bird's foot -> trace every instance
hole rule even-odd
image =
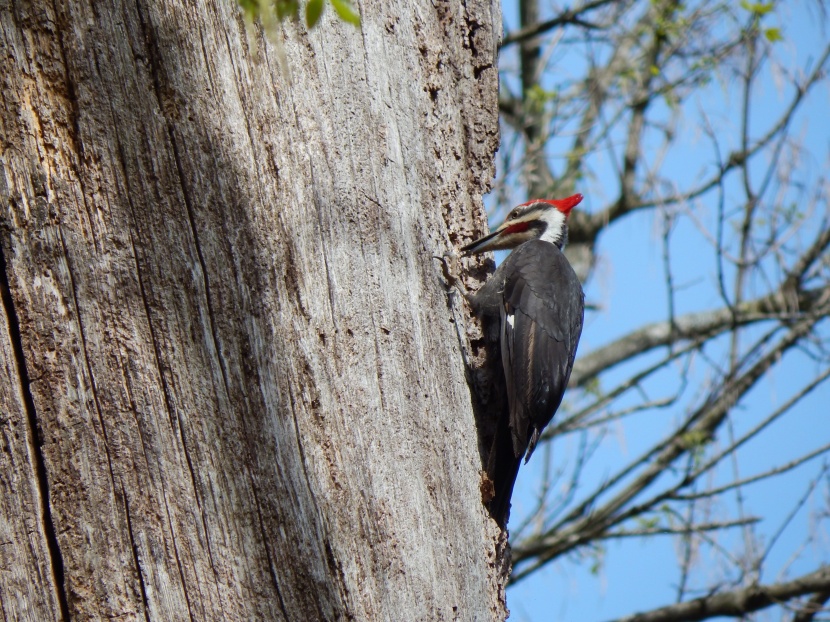
[[[455,287],[466,297],[467,291],[458,273],[459,265],[459,256],[451,252],[447,252],[440,256],[434,256],[434,258],[440,260],[442,267],[442,274],[449,288]]]

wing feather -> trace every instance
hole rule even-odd
[[[505,267],[501,328],[502,360],[507,386],[510,411],[510,427],[515,455],[529,458],[544,427],[549,423],[560,404],[570,376],[583,323],[584,309],[584,295],[578,279],[568,261],[557,247],[549,243],[537,240],[523,244],[506,259],[511,265]]]

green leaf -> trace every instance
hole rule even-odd
[[[599,381],[598,377],[594,376],[594,377],[587,381],[583,388],[588,393],[593,396],[598,397],[602,397],[602,388]],[[577,176],[581,175],[580,171],[577,171]]]
[[[309,30],[315,26],[319,20],[322,14],[324,6],[324,0],[309,0],[306,6],[305,14],[307,27]]]
[[[361,22],[359,15],[351,4],[346,0],[330,0],[333,7],[341,20],[359,27]]]
[[[246,20],[251,23],[260,18],[263,12],[259,0],[237,0],[239,6],[242,10]]]
[[[651,530],[656,529],[659,525],[660,520],[659,517],[652,517],[648,518],[642,517],[638,517],[636,520],[640,529],[647,530]]]
[[[783,40],[783,37],[781,33],[780,28],[775,27],[771,27],[764,30],[764,34],[767,40],[771,43]]]
[[[281,21],[287,17],[296,18],[299,10],[299,4],[297,0],[276,0],[275,7],[278,19]]]
[[[526,97],[529,102],[535,105],[536,108],[543,108],[545,104],[555,100],[557,96],[557,92],[555,91],[546,90],[536,83],[526,91]]]
[[[681,435],[679,439],[683,448],[689,450],[702,448],[707,443],[711,440],[709,435],[705,432],[701,430],[691,430]]]
[[[757,16],[762,16],[767,14],[771,12],[774,7],[774,3],[752,3],[747,0],[741,0],[741,7]]]

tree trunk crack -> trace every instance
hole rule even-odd
[[[27,416],[30,448],[34,462],[34,473],[39,496],[44,537],[49,552],[52,575],[62,621],[67,622],[70,618],[68,601],[65,588],[64,563],[51,512],[49,483],[43,454],[41,450],[42,440],[38,431],[38,421],[33,396],[30,389],[30,379],[26,363],[19,320],[11,292],[3,246],[0,242],[0,293],[9,328],[9,335],[15,358],[20,388]]]
[[[129,538],[141,596],[144,609],[144,619],[150,622],[148,599],[143,575],[139,561],[138,549],[136,543],[130,515],[128,495],[122,481],[120,481]]]
[[[287,622],[292,619],[286,607],[283,595],[280,587],[274,560],[272,554],[272,550],[271,546],[265,546],[265,551],[268,561],[268,569],[277,597],[280,610],[284,618]],[[259,498],[259,491],[255,481],[251,481],[254,504],[256,509],[258,524],[263,542],[269,542],[269,538],[266,530]]]
[[[314,517],[312,524],[316,526],[319,531],[321,540],[329,547],[330,537],[324,524],[318,519],[326,516],[320,507],[317,498],[308,470],[308,464],[303,445],[301,433],[297,416],[297,407],[293,391],[289,385],[289,394],[292,419],[294,424],[296,441],[300,457],[299,463],[302,469],[306,484],[309,493],[308,497],[314,508]],[[341,602],[342,608],[340,612],[334,611],[332,619],[354,619],[350,605],[346,602]],[[317,609],[318,619],[329,619],[323,610],[322,598],[315,601]],[[348,590],[341,574],[335,578],[340,580],[335,589],[348,596]],[[327,563],[331,571],[333,561],[333,556],[331,550],[327,549]],[[335,608],[336,604],[332,602],[331,607]]]

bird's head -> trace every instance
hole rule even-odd
[[[562,200],[550,200],[536,199],[515,207],[500,226],[489,234],[462,248],[463,255],[471,255],[493,250],[512,249],[527,241],[538,239],[552,243],[561,248],[567,240],[567,219],[571,209],[582,201],[583,194],[575,194]]]

